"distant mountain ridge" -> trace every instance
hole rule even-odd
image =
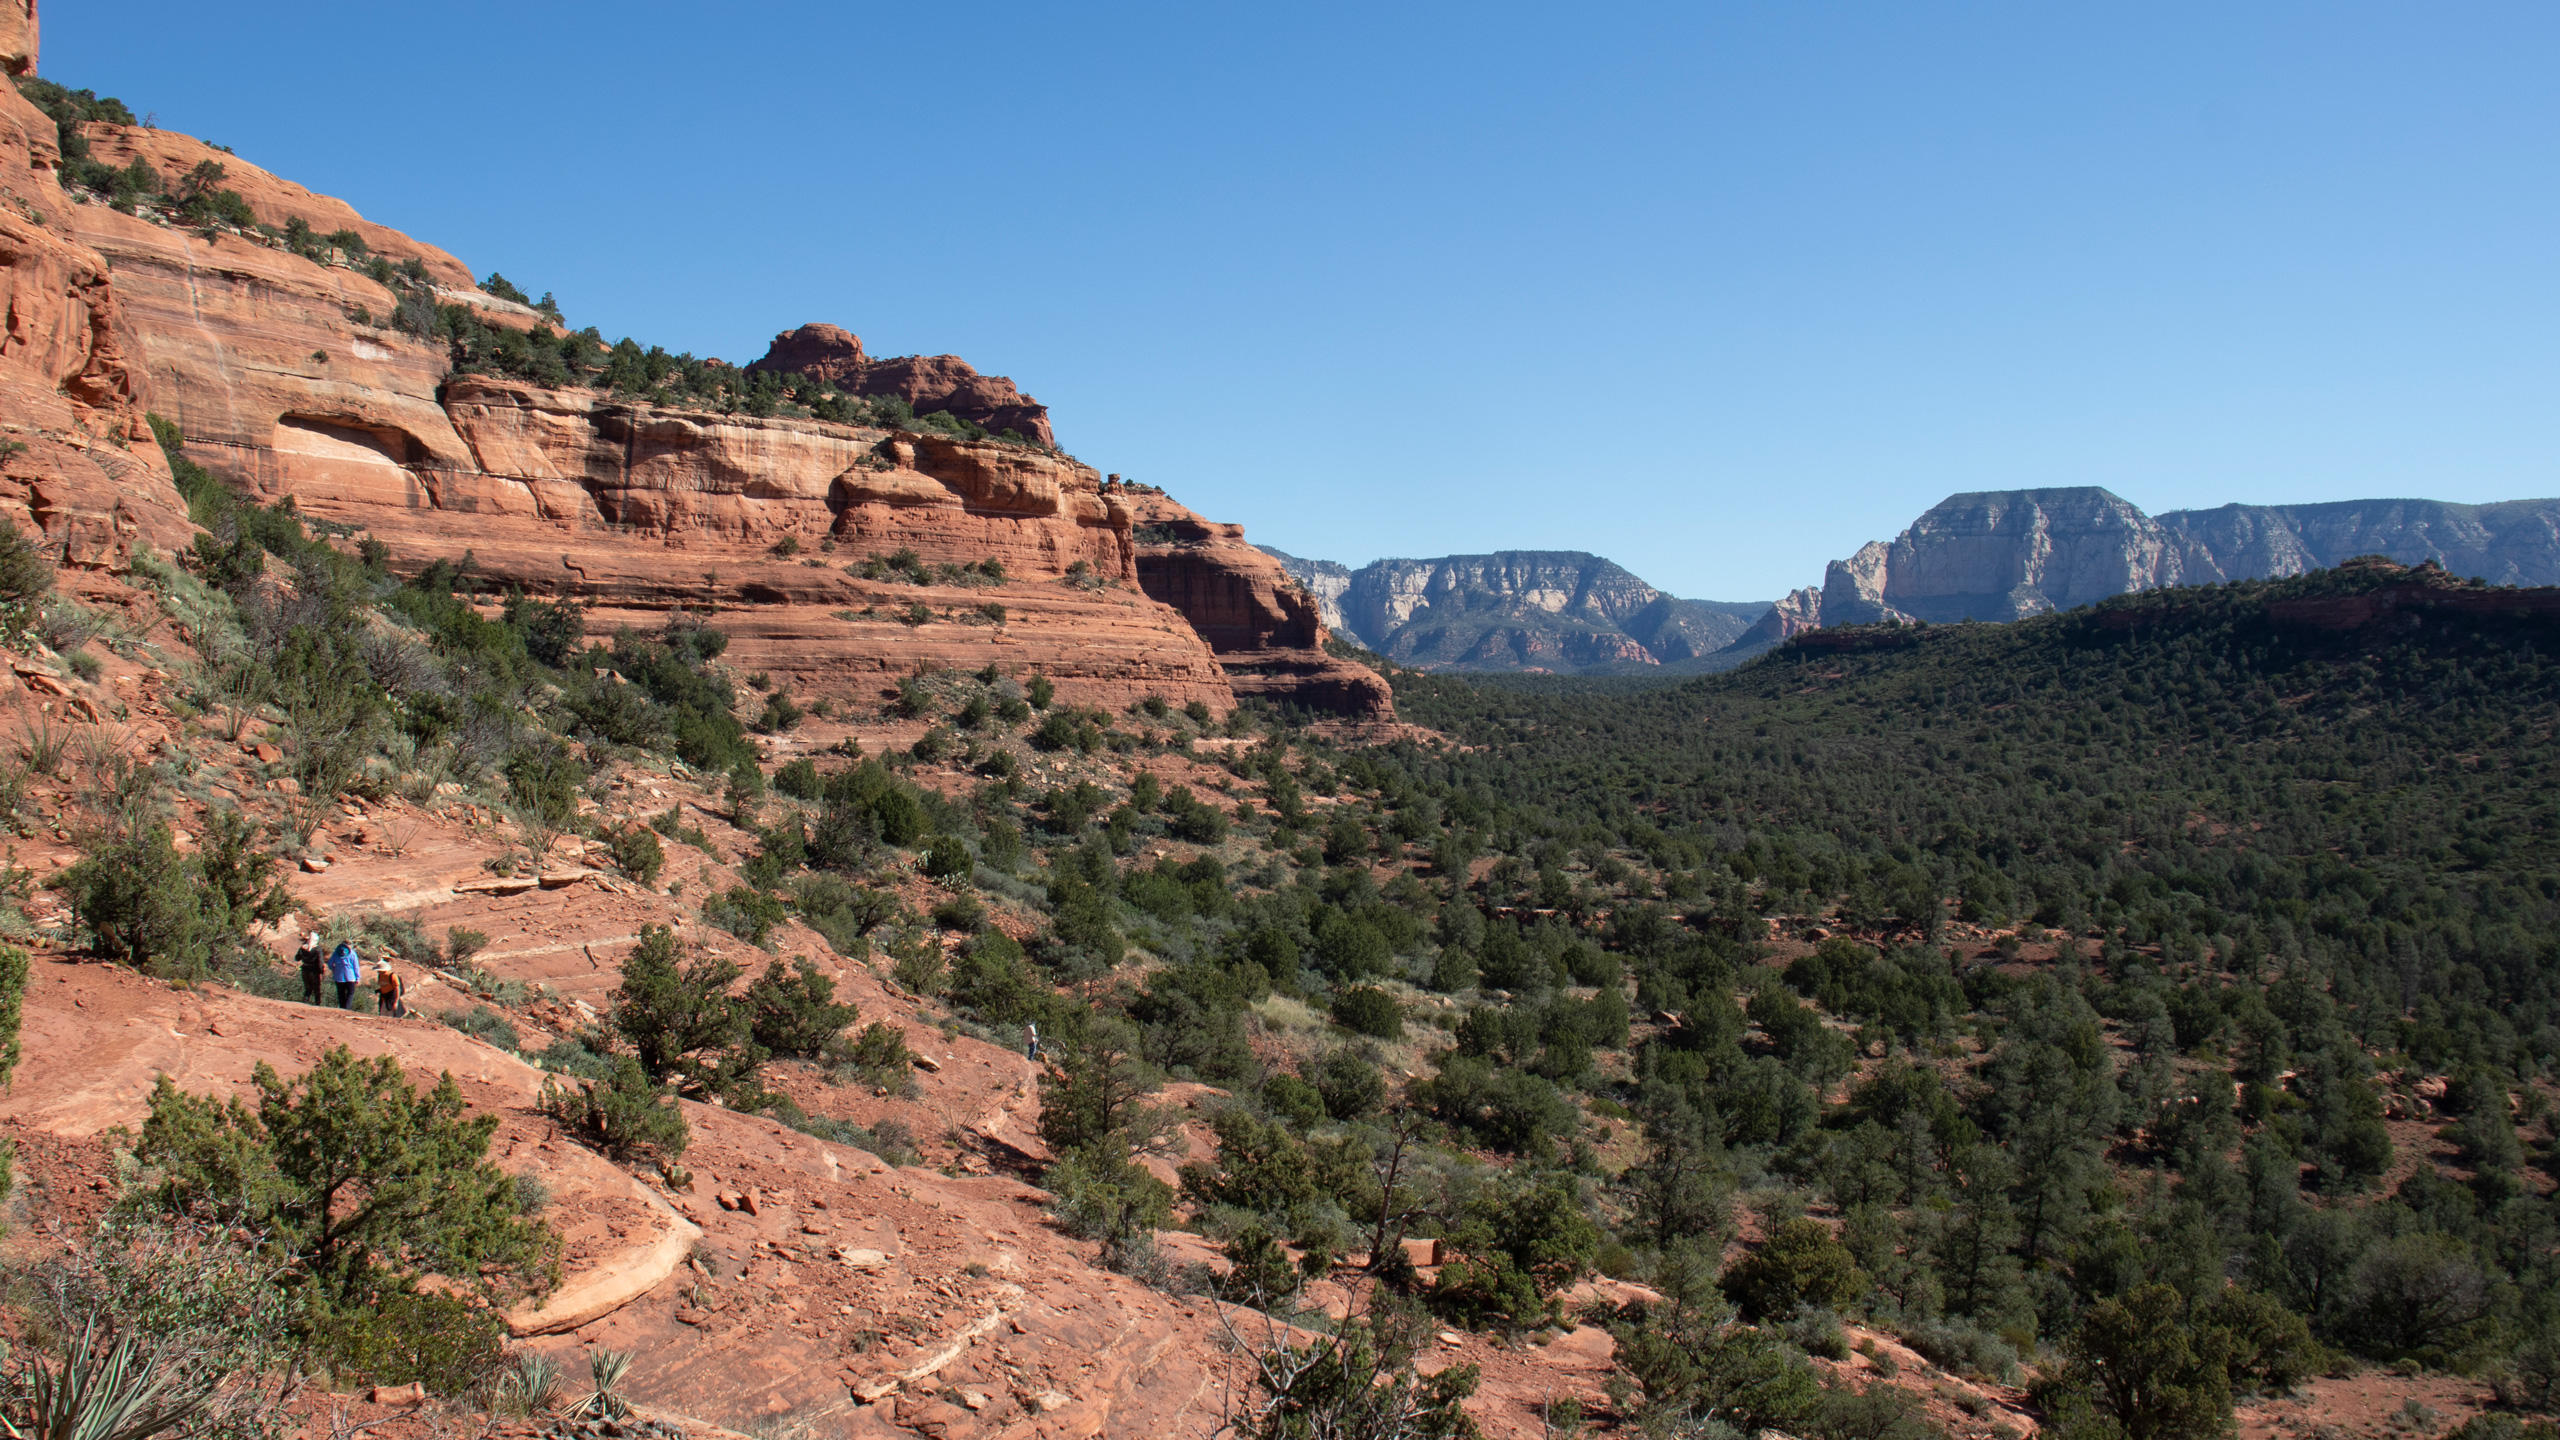
[[[2529,499],[2478,505],[2415,499],[2384,499],[2273,506],[2237,504],[2151,516],[2101,487],[2063,488],[1954,494],[1924,514],[1892,542],[1872,542],[1829,566],[1822,586],[1792,592],[1775,603],[1727,653],[1756,654],[1807,628],[1884,621],[2007,621],[2146,588],[2289,576],[2375,553],[2407,565],[2434,559],[2452,573],[2502,585],[2560,585],[2560,499]]]
[[[1606,558],[1583,552],[1513,551],[1422,559],[1384,559],[1354,570],[1334,562],[1304,559],[1264,547],[1315,597],[1326,626],[1397,662],[1427,669],[1592,672],[1660,667],[1711,668],[1707,659],[1728,648],[1766,607],[1765,602],[1711,602],[1672,597]]]

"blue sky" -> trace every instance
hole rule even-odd
[[[444,5],[431,8],[61,2],[46,7],[42,74],[99,90],[562,302],[575,324],[741,361],[802,320],[844,323],[876,353],[954,352],[1051,405],[1062,444],[1291,551],[1349,561],[1506,548],[1589,548],[1682,595],[1766,599],[1957,490],[2100,483],[2149,509],[2407,495],[2474,501],[2560,494],[2560,86],[2560,9],[2519,4],[1262,6]]]

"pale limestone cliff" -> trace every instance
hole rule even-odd
[[[2500,584],[2560,584],[2560,500],[2525,500],[2478,506],[2414,500],[2376,500],[2293,506],[2232,506],[2151,516],[2102,488],[2079,488],[1958,494],[1932,508],[1890,544],[1872,541],[1847,560],[1833,562],[1818,598],[1800,590],[1765,615],[1728,653],[1753,653],[1811,627],[1895,621],[2012,620],[2140,589],[2282,576],[2332,566],[2359,555],[2382,554],[2407,565],[2435,559],[2451,572]]]
[[[1342,603],[1354,573],[1351,568],[1333,561],[1304,559],[1268,546],[1257,546],[1267,555],[1280,562],[1285,569],[1315,601],[1320,619],[1329,631],[1357,638],[1343,612]]]

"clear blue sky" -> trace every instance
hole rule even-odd
[[[103,91],[564,303],[574,324],[737,360],[802,320],[844,323],[878,353],[957,352],[1051,405],[1063,444],[1291,551],[1349,561],[1514,547],[1594,549],[1681,595],[1766,599],[1956,490],[2099,483],[2150,509],[2403,495],[2474,501],[2560,494],[2560,10],[2546,4],[1744,5],[440,5],[436,7],[58,2],[45,10],[43,74]]]

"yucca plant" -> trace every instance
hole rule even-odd
[[[130,1331],[105,1344],[94,1321],[80,1334],[58,1366],[36,1361],[24,1373],[32,1401],[26,1428],[0,1417],[12,1440],[142,1440],[186,1426],[206,1411],[216,1392],[219,1377],[191,1372],[138,1332]]]
[[[497,1385],[496,1408],[505,1411],[519,1410],[528,1417],[538,1417],[546,1413],[556,1404],[563,1377],[558,1362],[548,1355],[524,1351],[516,1356],[513,1366],[502,1375]]]
[[[591,1393],[581,1398],[570,1407],[568,1413],[572,1418],[622,1419],[628,1415],[631,1407],[621,1388],[633,1359],[631,1352],[600,1349],[588,1354],[592,1387]]]

